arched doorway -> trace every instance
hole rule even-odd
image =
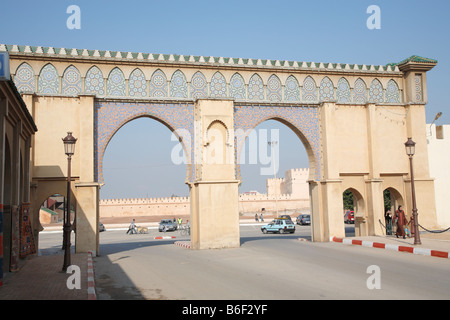
[[[142,227],[159,222],[164,219],[176,219],[181,218],[185,224],[190,219],[189,190],[185,184],[189,173],[185,146],[178,132],[164,122],[157,118],[149,115],[142,115],[131,119],[116,129],[107,144],[102,161],[102,173],[104,183],[100,190],[100,222],[105,225],[112,224],[130,224],[133,219],[138,226]]]
[[[353,236],[367,235],[366,213],[364,199],[360,192],[353,188],[347,188],[343,193],[343,206],[344,215],[345,233],[346,237]]]

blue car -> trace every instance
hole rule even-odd
[[[265,234],[269,232],[278,233],[282,234],[285,233],[294,233],[295,231],[295,226],[293,222],[289,219],[288,219],[279,218],[274,220],[270,223],[261,227],[261,231]]]

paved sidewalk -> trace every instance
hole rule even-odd
[[[72,275],[72,273],[66,273],[62,271],[64,257],[62,254],[38,256],[32,256],[21,261],[21,267],[16,273],[4,273],[3,285],[0,289],[0,300],[94,300],[96,295],[92,295],[93,274],[90,274],[93,268],[88,262],[92,257],[90,253],[71,254],[71,265],[77,265],[80,269],[80,289],[69,289],[67,286],[67,281]]]
[[[450,230],[442,233],[436,233],[422,232],[420,233],[421,243],[420,245],[414,245],[414,238],[405,238],[407,239],[398,238],[394,235],[392,236],[375,236],[359,237],[339,238],[333,237],[329,240],[331,241],[348,245],[357,245],[382,249],[391,250],[435,257],[450,259]]]

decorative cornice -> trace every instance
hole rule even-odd
[[[401,72],[399,68],[398,64],[376,65],[365,65],[337,63],[324,63],[292,61],[284,60],[257,59],[195,56],[191,55],[166,54],[138,53],[103,50],[95,50],[68,48],[61,48],[34,46],[10,45],[0,44],[0,51],[8,51],[11,56],[38,57],[45,57],[57,59],[64,58],[86,60],[100,60],[104,62],[109,61],[132,62],[145,63],[145,62],[192,66],[210,66],[237,67],[263,69],[294,70],[312,70],[320,72],[370,73],[381,74],[379,73],[397,74]]]

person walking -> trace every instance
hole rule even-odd
[[[255,221],[258,222],[259,222],[258,215],[259,214],[255,214]]]
[[[397,209],[395,213],[396,225],[397,223],[396,237],[402,236],[404,240],[406,237],[405,228],[408,222],[405,215],[401,205],[399,205],[398,210]]]
[[[136,232],[135,219],[133,219],[126,234],[131,233],[129,234],[138,233]]]
[[[388,209],[385,213],[386,232],[387,235],[392,235],[392,222],[391,211],[389,210]]]

